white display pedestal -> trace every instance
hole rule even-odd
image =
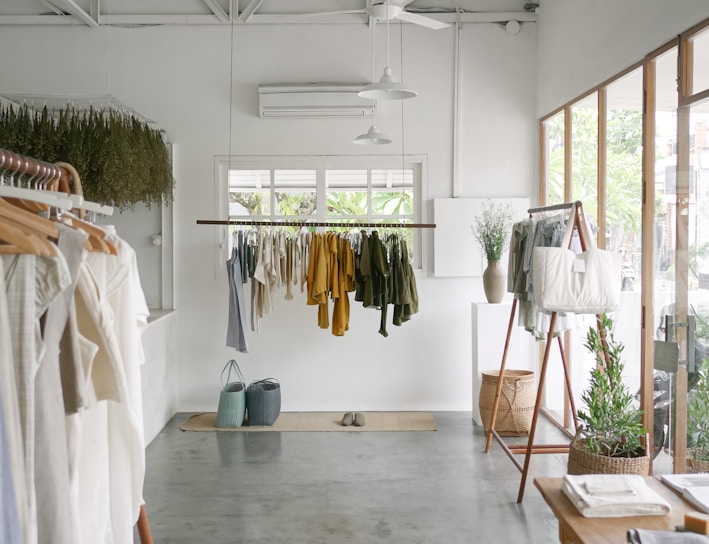
[[[475,424],[482,426],[482,422],[478,406],[480,386],[482,381],[482,370],[499,370],[504,349],[512,304],[512,300],[506,300],[499,304],[480,303],[472,303],[472,362],[473,420]],[[521,327],[517,326],[518,312],[516,312],[514,324],[510,339],[506,365],[506,369],[525,370],[534,370],[532,354],[536,353],[534,338]]]

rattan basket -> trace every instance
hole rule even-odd
[[[705,460],[709,457],[709,451],[698,448],[688,448],[687,453],[687,472],[694,473],[705,473],[709,472],[709,461]]]
[[[567,473],[572,475],[589,474],[624,474],[641,475],[645,476],[649,474],[650,462],[650,458],[646,455],[639,457],[630,458],[620,457],[610,457],[597,454],[591,452],[586,448],[584,439],[578,433],[571,443],[569,449],[567,469]]]
[[[529,434],[536,397],[536,384],[533,372],[525,370],[506,370],[504,373],[503,382],[495,427],[498,434],[506,436],[519,436]],[[492,411],[499,375],[499,370],[482,371],[482,379],[479,397],[479,410],[486,434],[489,429]]]

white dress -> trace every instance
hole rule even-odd
[[[5,267],[5,280],[11,339],[22,434],[27,496],[28,526],[25,544],[34,544],[38,543],[37,528],[37,509],[35,487],[35,382],[40,360],[45,350],[41,335],[39,319],[54,299],[71,282],[65,259],[60,254],[56,257],[38,257],[31,255],[2,255]]]
[[[126,397],[121,403],[108,403],[108,434],[110,457],[109,464],[110,498],[113,533],[115,544],[133,544],[133,527],[138,519],[140,506],[143,502],[142,494],[145,472],[145,450],[142,397],[141,368],[145,361],[141,337],[146,327],[149,313],[140,281],[135,253],[131,246],[115,235],[109,235],[110,239],[117,248],[118,256],[106,256],[106,298],[115,316],[114,331],[122,362],[122,376]]]
[[[19,409],[17,397],[12,346],[5,285],[3,260],[0,258],[0,403],[2,403],[2,422],[4,426],[4,436],[7,448],[0,452],[0,456],[7,456],[0,465],[0,491],[2,491],[2,503],[0,509],[7,511],[5,515],[0,512],[0,518],[9,541],[14,544],[17,532],[19,531],[19,542],[27,541],[28,521],[27,496]],[[6,488],[11,488],[11,496],[5,493]],[[3,471],[6,467],[9,471],[6,475]],[[11,526],[16,520],[18,527]]]
[[[35,388],[38,393],[35,397],[35,433],[36,441],[34,465],[37,508],[38,539],[41,544],[75,544],[77,540],[77,529],[68,498],[70,493],[65,410],[59,359],[60,341],[67,323],[73,298],[74,288],[86,237],[83,233],[59,224],[60,233],[57,247],[65,259],[70,281],[48,308],[42,318],[43,325],[42,330],[44,350],[36,376]],[[42,266],[38,266],[37,274],[43,274]],[[41,258],[37,264],[45,262]]]

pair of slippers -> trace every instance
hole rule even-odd
[[[343,417],[341,423],[344,426],[352,426],[350,425],[359,426],[365,426],[365,419],[363,414],[359,412],[346,412]]]

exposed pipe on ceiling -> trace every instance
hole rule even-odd
[[[460,19],[460,12],[456,4],[456,13],[454,51],[454,86],[453,109],[453,142],[452,151],[453,155],[452,159],[453,165],[453,179],[452,196],[455,198],[461,195],[460,151],[459,149],[460,135],[460,67],[460,35],[462,31],[462,25]]]

